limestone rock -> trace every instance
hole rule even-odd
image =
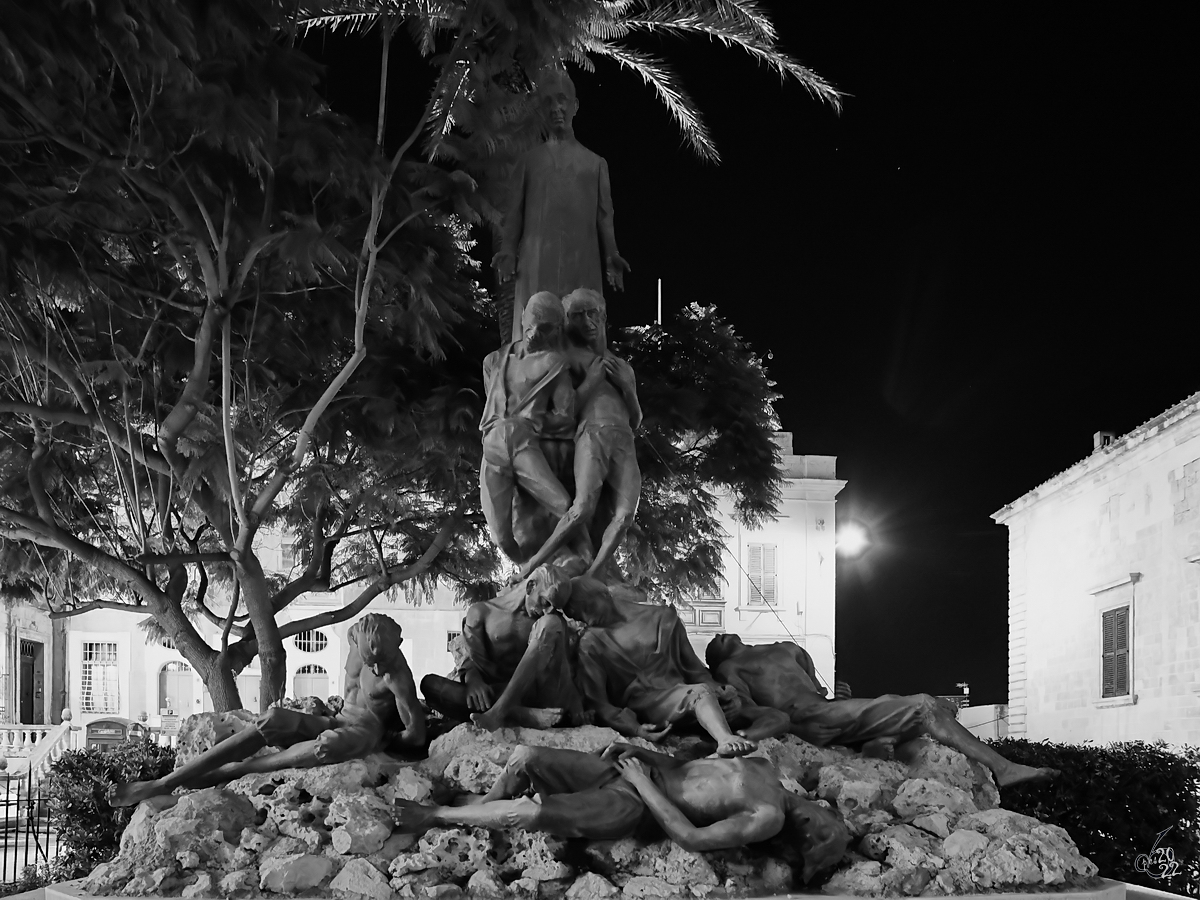
[[[940,855],[942,842],[912,825],[890,825],[882,831],[863,838],[859,845],[859,852],[870,859],[885,862],[891,867],[908,872],[921,868],[935,871],[945,866],[945,859]]]
[[[566,900],[610,900],[621,893],[617,887],[601,875],[589,872],[579,876],[565,894]]]
[[[158,868],[166,867],[173,871],[182,856],[188,868],[229,868],[243,829],[253,824],[256,816],[255,810],[245,799],[225,790],[210,788],[181,796],[174,804],[163,808],[161,803],[145,802],[136,810],[121,840],[119,858],[127,862],[134,878],[142,879]],[[144,891],[141,880],[131,890]]]
[[[377,792],[390,806],[397,798],[418,802],[428,802],[433,791],[433,784],[430,778],[414,765],[405,765],[391,773],[386,784],[380,787]]]
[[[988,847],[989,841],[986,835],[967,829],[960,829],[947,836],[943,842],[942,849],[944,857],[950,860],[957,860],[983,851]]]
[[[441,779],[454,788],[474,793],[482,793],[490,789],[505,762],[517,745],[557,747],[591,753],[602,749],[617,740],[653,749],[653,745],[639,738],[624,738],[612,729],[598,726],[542,730],[519,728],[503,728],[491,733],[468,723],[461,725],[431,741],[428,759],[420,764],[420,769],[432,778]]]
[[[340,794],[335,797],[329,807],[325,825],[334,827],[331,838],[333,846],[339,854],[366,855],[378,852],[390,836],[393,829],[392,806],[376,793],[361,792],[353,794]]]
[[[336,896],[351,900],[366,898],[373,900],[391,900],[392,888],[387,877],[366,860],[354,859],[347,863],[338,875],[330,882],[329,887]]]
[[[453,884],[442,884],[424,887],[419,894],[425,900],[460,900],[464,895],[462,888]]]
[[[882,894],[882,863],[871,860],[861,860],[835,873],[824,885],[823,891],[828,894],[846,894],[858,896],[876,896]]]
[[[391,863],[399,854],[413,848],[419,840],[418,834],[393,833],[384,843],[379,851],[369,856],[370,861],[383,871],[387,871]]]
[[[506,894],[506,887],[493,871],[482,869],[472,875],[467,883],[466,892],[474,900],[503,900]]]
[[[665,880],[652,876],[639,875],[628,880],[622,888],[622,897],[628,900],[656,900],[661,897],[665,900],[677,897],[678,893],[677,889]]]
[[[574,871],[561,860],[565,859],[567,843],[564,839],[541,832],[513,829],[507,833],[511,846],[500,864],[500,875],[507,878],[516,875],[539,882],[550,881],[573,876]],[[498,857],[504,854],[496,853]]]
[[[258,878],[257,871],[253,868],[246,868],[233,871],[221,878],[218,884],[218,892],[224,896],[237,895],[251,891],[257,886]]]
[[[971,797],[967,792],[939,781],[923,778],[912,778],[903,782],[896,794],[892,805],[898,815],[908,817],[924,812],[944,811],[958,816],[978,811]]]
[[[968,793],[977,809],[982,810],[994,809],[999,806],[999,792],[991,771],[980,764],[969,759],[960,752],[937,742],[925,736],[918,742],[909,763],[909,777],[932,779]]]
[[[770,738],[759,741],[757,750],[749,756],[768,759],[779,771],[784,779],[789,779],[810,790],[816,787],[821,767],[838,764],[847,758],[844,752],[830,748],[819,748],[789,734],[776,738]]]
[[[912,825],[944,839],[950,834],[947,814],[941,813],[929,813],[914,817]]]
[[[277,836],[277,828],[275,835],[269,835],[255,828],[246,827],[242,832],[239,842],[239,847],[250,851],[254,853],[260,853],[265,849],[271,845]]]
[[[163,892],[165,882],[169,879],[173,872],[172,866],[163,866],[136,875],[127,882],[121,893],[128,896],[144,896]]]
[[[593,865],[622,888],[631,877],[653,877],[675,886],[714,887],[720,883],[717,875],[709,861],[702,855],[688,851],[668,840],[645,844],[632,837],[615,841],[590,842],[584,852]]]
[[[432,870],[440,873],[444,879],[465,878],[482,868],[492,868],[494,858],[491,836],[486,829],[441,828],[431,829],[422,836],[413,851],[401,853],[392,862],[389,870],[392,876],[401,876],[411,873]]]
[[[193,900],[193,898],[205,898],[214,896],[216,892],[211,873],[204,871],[199,874],[196,880],[191,884],[184,887],[182,891],[181,896],[187,900]]]
[[[308,844],[298,838],[287,836],[281,836],[260,852],[260,859],[264,860],[306,853],[308,849]]]
[[[227,785],[228,790],[248,797],[273,795],[279,792],[293,792],[294,797],[304,793],[329,802],[340,793],[354,793],[366,788],[374,788],[387,782],[390,775],[403,765],[379,752],[360,759],[303,769],[286,769],[275,772],[249,774]]]
[[[260,867],[260,889],[277,893],[298,893],[318,886],[332,871],[333,863],[329,858],[309,854],[287,855],[263,861]]]
[[[128,881],[132,874],[132,863],[128,860],[119,857],[109,862],[102,863],[95,867],[84,883],[84,892],[93,895],[102,895],[115,894]]]
[[[191,715],[184,719],[181,725],[176,746],[176,769],[191,761],[223,740],[240,732],[255,722],[256,715],[246,710],[235,710],[221,713],[207,712]],[[270,748],[264,748],[253,755],[257,756],[274,751]]]

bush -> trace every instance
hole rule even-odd
[[[93,749],[69,751],[53,764],[49,780],[49,808],[52,825],[58,830],[59,854],[54,873],[56,880],[84,877],[97,865],[110,859],[117,854],[121,835],[135,808],[112,808],[106,800],[110,785],[131,781],[155,779],[166,775],[174,768],[175,752],[173,748],[160,746],[148,740],[126,742],[115,750],[103,751]]]
[[[1066,828],[1083,854],[1097,864],[1101,876],[1189,896],[1200,896],[1200,748],[1169,749],[1165,743],[1130,742],[1099,746],[1004,739],[990,742],[993,749],[1014,762],[1060,769],[1063,774],[1049,785],[1032,790],[1015,789],[1002,792],[1002,807]]]

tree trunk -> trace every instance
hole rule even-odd
[[[286,654],[274,614],[271,591],[260,563],[252,552],[247,552],[235,566],[242,593],[254,630],[261,670],[260,695],[260,709],[265,710],[272,704],[282,699],[286,689]]]
[[[203,681],[212,699],[214,711],[223,712],[244,708],[233,672],[219,655],[216,659],[206,667],[199,670]]]

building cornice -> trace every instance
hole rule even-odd
[[[782,500],[821,500],[832,501],[848,482],[843,480],[820,478],[787,478],[781,491]]]

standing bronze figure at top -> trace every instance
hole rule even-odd
[[[573,82],[564,70],[548,70],[538,79],[537,90],[550,128],[549,140],[525,153],[519,160],[512,177],[509,200],[505,213],[502,243],[492,262],[501,282],[516,278],[511,341],[520,341],[522,312],[529,297],[547,290],[560,298],[580,287],[603,291],[605,274],[611,287],[623,291],[625,274],[631,267],[619,254],[616,243],[608,166],[604,159],[581,145],[574,137],[572,123],[579,106]]]

